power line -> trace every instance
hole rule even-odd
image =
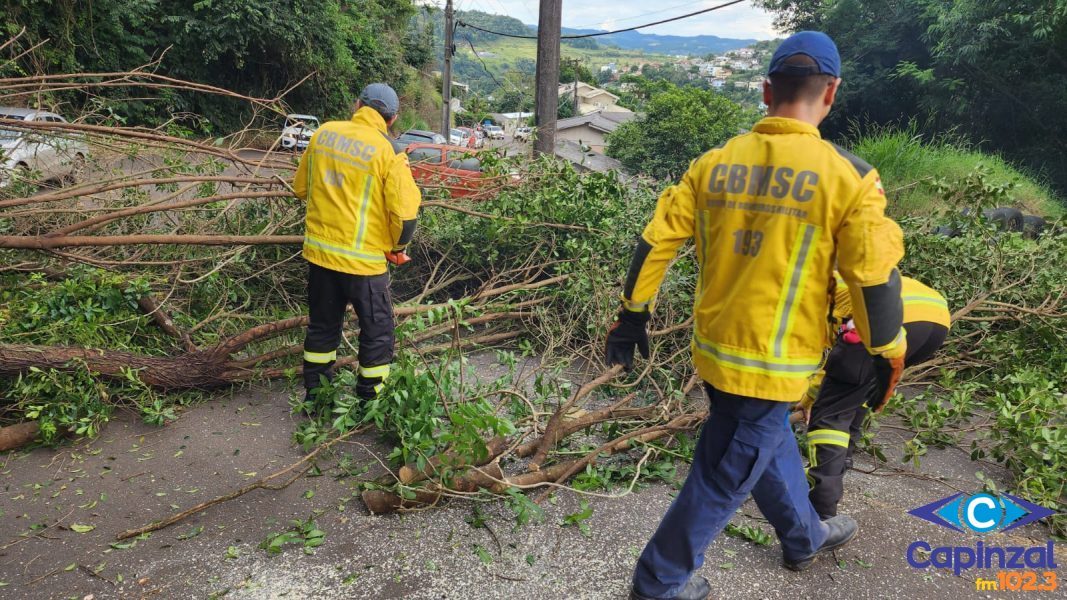
[[[677,9],[691,6],[694,4],[700,4],[700,2],[686,2],[684,3],[670,6],[660,9],[639,14],[628,17],[616,18],[609,19],[614,22],[623,22],[641,19],[655,14],[659,14]],[[608,19],[605,19],[598,23],[594,23],[585,25],[570,26],[569,29],[586,29],[598,27]]]
[[[670,18],[626,28],[588,34],[561,36],[561,39],[580,39],[597,37],[631,31],[676,21],[707,13],[729,7],[747,1],[745,0],[735,0],[705,9]],[[457,26],[461,26],[491,34],[506,37],[521,39],[538,39],[538,36],[522,35],[499,32],[487,29],[461,21],[457,21]]]

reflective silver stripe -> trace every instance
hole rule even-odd
[[[363,248],[363,241],[366,225],[366,214],[369,206],[371,185],[373,180],[371,176],[367,175],[362,198],[360,212],[360,222],[357,236],[355,240],[354,246],[357,250]]]
[[[622,301],[623,306],[628,310],[634,312],[646,312],[655,299],[655,296],[647,302],[636,303],[628,301],[623,296]]]
[[[809,445],[834,445],[848,448],[850,440],[850,433],[829,429],[817,429],[809,432],[807,436]]]
[[[934,305],[947,308],[947,301],[943,299],[929,296],[904,296],[902,299],[905,304],[912,303],[921,303]]]
[[[767,360],[731,354],[694,337],[694,343],[698,349],[706,353],[717,360],[734,365],[767,371],[773,373],[798,374],[805,377],[817,369],[820,363],[820,359],[812,359],[812,362],[798,363],[787,363],[771,362]]]
[[[698,267],[697,302],[698,306],[703,295],[705,274],[705,270],[707,263],[707,239],[708,235],[706,229],[706,211],[697,208],[697,216],[698,226],[697,237],[699,242],[698,249]]]
[[[336,350],[328,352],[314,352],[306,350],[303,353],[303,357],[305,361],[318,364],[326,364],[336,360]]]
[[[305,237],[305,244],[314,247],[318,248],[328,253],[340,254],[357,258],[371,262],[385,262],[385,258],[384,254],[380,255],[374,255],[334,246],[317,240],[306,234]]]
[[[359,374],[367,378],[377,378],[375,377],[387,378],[390,372],[390,364],[385,365],[366,367],[360,366],[359,370]]]
[[[793,266],[773,345],[775,357],[781,357],[783,353],[783,345],[796,299],[805,270],[811,244],[817,228],[810,224],[804,224],[802,238]]]

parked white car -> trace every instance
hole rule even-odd
[[[451,145],[467,147],[468,143],[469,133],[461,129],[453,128],[450,131],[450,138],[449,142]]]
[[[514,139],[517,141],[529,141],[532,134],[532,128],[523,126],[524,127],[518,127],[514,135]]]
[[[311,137],[320,125],[319,119],[315,116],[300,114],[290,114],[286,116],[286,121],[281,136],[281,145],[284,150],[303,151],[308,147]]]
[[[24,130],[0,125],[0,187],[7,187],[16,177],[39,177],[43,180],[71,178],[83,169],[89,154],[88,146],[80,134],[43,129],[37,130]],[[66,123],[64,118],[52,112],[26,108],[0,107],[0,118],[23,122]]]
[[[502,127],[495,125],[486,125],[484,128],[487,135],[490,139],[497,139],[501,140],[504,139],[504,132]]]

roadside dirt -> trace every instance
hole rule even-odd
[[[635,559],[672,499],[673,487],[661,483],[618,498],[592,497],[588,536],[560,521],[578,510],[579,497],[564,491],[545,507],[545,521],[514,530],[514,515],[500,502],[482,504],[488,528],[471,527],[472,504],[455,502],[427,511],[379,517],[369,515],[358,496],[355,477],[337,479],[323,466],[324,476],[301,478],[283,491],[257,490],[126,547],[112,545],[116,534],[235,489],[298,460],[304,453],[290,442],[295,417],[289,416],[286,391],[278,387],[242,390],[186,411],[179,420],[161,429],[142,424],[134,414],[118,415],[96,440],[56,450],[40,449],[0,457],[0,598],[251,598],[576,599],[625,598]],[[957,577],[946,571],[913,569],[905,561],[906,546],[919,539],[938,545],[973,544],[974,540],[906,515],[906,511],[959,490],[976,490],[975,465],[959,450],[931,451],[920,474],[879,468],[874,474],[850,473],[842,512],[853,515],[862,526],[857,540],[800,575],[781,568],[778,543],[763,547],[724,535],[710,547],[702,573],[712,581],[714,598],[741,599],[994,598],[997,592],[975,592],[974,576],[992,577],[988,570]],[[296,543],[274,557],[257,546],[271,534],[286,530],[290,520],[310,518],[325,532],[325,543],[308,554]],[[380,448],[370,433],[341,449],[354,466],[368,465],[370,476],[381,471],[366,449]],[[1033,526],[985,539],[989,542],[1044,545],[1049,533],[1043,527]],[[750,501],[735,520],[773,533]],[[890,451],[901,446],[896,431],[886,428],[879,439]],[[861,457],[856,466],[869,471],[875,464]],[[982,464],[987,475],[1004,476]]]

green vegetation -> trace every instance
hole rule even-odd
[[[1058,535],[1067,535],[1067,519],[1064,515],[1065,482],[1062,475],[1067,466],[1067,425],[1062,418],[1067,395],[1063,374],[1067,371],[1067,319],[1063,307],[1064,281],[1061,267],[1067,259],[1067,235],[1046,235],[1033,242],[995,230],[981,218],[959,218],[964,209],[977,216],[984,209],[1004,205],[1014,192],[1012,184],[995,185],[984,170],[977,170],[962,178],[940,180],[941,201],[964,234],[955,238],[924,234],[926,221],[915,217],[905,221],[907,254],[901,271],[939,289],[955,312],[955,322],[938,369],[928,373],[937,384],[915,398],[894,400],[888,411],[900,415],[915,432],[905,446],[904,460],[918,462],[928,446],[957,446],[969,451],[973,460],[990,459],[1008,468],[1015,479],[1009,490],[1062,513],[1051,520]],[[979,476],[988,487],[993,485],[987,476]]]
[[[920,134],[916,125],[912,124],[905,128],[856,128],[851,139],[850,149],[878,169],[886,189],[892,199],[889,208],[891,214],[898,217],[933,213],[947,208],[941,200],[935,183],[940,180],[960,180],[972,172],[978,164],[986,169],[985,181],[993,185],[1014,184],[1009,204],[1029,214],[1036,214],[1048,217],[1058,217],[1064,214],[1065,206],[1048,187],[998,156],[981,152],[959,137],[943,136],[928,141]]]
[[[387,81],[406,96],[418,93],[418,73],[431,57],[427,32],[408,25],[417,8],[408,0],[367,0],[356,11],[340,0],[314,0],[298,3],[265,3],[252,0],[220,0],[140,2],[113,0],[58,3],[19,0],[7,3],[0,19],[0,29],[6,37],[28,28],[19,42],[24,49],[48,40],[37,52],[2,67],[3,75],[27,74],[36,64],[48,65],[50,74],[88,72],[100,73],[129,71],[159,60],[157,73],[269,99],[310,75],[309,79],[290,93],[285,100],[298,112],[311,112],[325,118],[347,116],[361,87],[373,81]],[[192,113],[208,120],[191,119],[187,124],[203,129],[226,132],[244,125],[250,116],[249,105],[233,99],[181,90],[132,90],[120,88],[97,88],[88,93],[76,89],[44,98],[46,104],[100,107],[118,123],[153,124],[166,121],[178,113]]]
[[[844,137],[853,120],[889,125],[915,118],[926,136],[955,133],[1047,177],[1063,196],[1067,191],[1067,150],[1062,142],[1067,136],[1067,119],[1063,119],[1063,108],[1067,103],[1067,63],[1061,55],[1067,44],[1067,0],[963,0],[949,3],[938,0],[912,0],[825,2],[818,0],[763,0],[759,3],[777,13],[779,26],[785,30],[818,29],[834,37],[842,53],[844,86],[838,96],[839,106],[824,129],[834,137]]]
[[[743,111],[741,107],[721,95],[689,87],[679,87],[663,82],[645,105],[646,116],[621,125],[608,138],[608,155],[618,159],[631,171],[645,173],[657,178],[674,179],[681,175],[692,160],[735,135],[742,125]]]

